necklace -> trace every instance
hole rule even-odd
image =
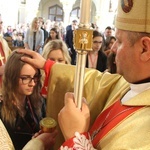
[[[96,64],[98,55],[98,53],[94,54],[91,54],[90,52],[89,57],[89,67],[92,68],[96,68]]]

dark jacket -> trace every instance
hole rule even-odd
[[[42,108],[43,116],[40,118],[38,118],[31,103],[27,101],[26,104],[25,109],[26,107],[26,116],[25,114],[24,118],[17,114],[15,126],[14,128],[7,122],[3,120],[2,120],[10,136],[15,148],[15,150],[22,150],[22,149],[26,144],[31,139],[34,134],[40,130],[39,123],[39,122],[45,114],[45,108],[44,103]],[[2,103],[1,104],[2,106]]]
[[[98,52],[98,57],[96,69],[102,72],[104,72],[106,70],[107,66],[107,57],[100,49]],[[88,69],[88,58],[87,56],[86,62],[86,66]]]

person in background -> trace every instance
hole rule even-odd
[[[24,43],[25,49],[30,49],[37,52],[41,54],[42,52],[42,47],[44,43],[44,34],[42,29],[41,28],[39,18],[35,17],[32,22],[31,25],[31,26],[27,31],[26,35],[25,36]]]
[[[4,37],[12,37],[12,34],[13,30],[11,26],[7,26],[7,30],[4,35]]]
[[[39,17],[40,24],[42,31],[43,29],[44,35],[44,43],[45,41],[48,37],[48,30],[47,32],[45,28],[44,19],[41,17]]]
[[[71,58],[68,51],[67,46],[64,41],[60,40],[52,40],[48,42],[44,47],[42,55],[46,60],[49,59],[55,62],[60,63],[67,64],[71,64]],[[42,94],[45,98],[47,94],[47,90],[48,82],[45,82],[45,84],[43,86],[42,90]],[[44,73],[42,73],[42,84],[44,81],[45,77]]]
[[[57,28],[51,28],[49,34],[49,36],[46,40],[44,46],[50,41],[53,40],[57,39],[61,39],[59,31]]]
[[[105,44],[105,46],[103,48],[104,53],[105,53],[107,57],[111,51],[111,48],[114,43],[116,40],[117,39],[113,36],[111,36],[107,38]]]
[[[88,105],[83,101],[80,110],[76,105],[74,101],[74,93],[67,93],[65,96],[64,106],[60,111],[57,117],[58,117],[59,125],[64,137],[64,142],[60,148],[61,150],[66,149],[79,149],[79,148],[88,150],[95,149],[102,150],[125,149],[139,149],[146,150],[150,148],[150,140],[149,136],[150,126],[150,72],[150,24],[148,23],[150,19],[150,1],[144,0],[145,1],[137,0],[127,1],[124,4],[122,0],[119,0],[117,13],[115,21],[116,32],[115,34],[116,40],[112,48],[112,49],[116,54],[116,56],[117,74],[111,74],[98,72],[90,69],[86,71],[85,78],[85,85],[83,90],[84,96],[88,101]],[[49,89],[49,96],[55,95],[57,98],[53,99],[53,103],[61,105],[61,100],[64,94],[54,95],[60,90],[70,91],[70,88],[73,74],[66,74],[64,79],[64,74],[68,69],[70,73],[73,69],[73,66],[66,65],[60,68],[58,64],[52,65],[50,61],[46,61],[39,55],[35,55],[35,52],[29,51],[21,50],[17,52],[30,54],[31,58],[26,58],[22,57],[22,60],[30,63],[39,68],[44,68],[51,73],[51,83]],[[55,88],[55,92],[51,90]],[[65,84],[68,83],[68,86]]]
[[[45,30],[49,33],[50,29],[52,28],[51,24],[52,24],[51,20],[47,19],[45,22],[44,26]]]
[[[109,26],[108,25],[105,29],[105,30],[102,37],[103,37],[103,42],[102,47],[105,47],[106,43],[106,39],[111,36],[112,36],[112,28]]]
[[[70,53],[71,59],[71,64],[74,65],[76,64],[76,52],[74,48],[73,41],[73,33],[76,28],[77,30],[77,24],[78,24],[77,20],[73,20],[71,25],[68,25],[66,28],[66,32],[65,41],[68,47]]]
[[[19,54],[14,50],[7,60],[5,67],[5,71],[3,75],[2,86],[2,100],[0,104],[0,117],[8,132],[10,136],[16,150],[18,150],[22,149],[25,145],[31,138],[34,134],[40,130],[39,125],[39,121],[46,115],[45,108],[45,104],[40,94],[41,89],[41,85],[40,78],[41,77],[40,70],[35,68],[32,66],[20,60],[23,55]],[[28,57],[30,56],[25,56]],[[16,66],[17,63],[17,68]]]
[[[117,68],[115,60],[116,54],[112,51],[108,54],[107,59],[107,70],[106,68],[105,73],[106,71],[112,73],[116,73],[117,72]]]
[[[105,71],[107,67],[106,68],[107,62],[107,58],[105,54],[103,53],[102,48],[103,39],[101,33],[95,30],[93,32],[93,38],[92,51],[89,51],[87,55],[86,66],[88,68],[93,68],[98,70],[102,72],[104,72]]]
[[[53,40],[52,40],[48,42],[45,46],[43,50],[42,56],[46,59],[49,59],[59,63],[70,64],[71,64],[71,60],[67,47],[66,43],[64,41],[57,39]]]
[[[59,23],[59,29],[62,40],[65,41],[65,37],[66,31],[64,24],[61,20]]]
[[[16,29],[13,29],[12,35],[12,39],[13,47],[17,47],[18,46],[17,43],[18,38],[18,34]]]

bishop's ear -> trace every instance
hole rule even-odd
[[[150,60],[150,37],[145,37],[147,36],[141,38],[142,46],[143,50],[142,48],[141,60],[143,61],[147,61]]]

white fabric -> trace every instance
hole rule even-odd
[[[35,138],[35,139],[30,140],[24,147],[22,150],[44,150],[44,147],[43,142]]]
[[[130,84],[130,89],[124,96],[121,101],[124,102],[137,95],[140,93],[142,93],[142,92],[147,90],[150,89],[150,83],[144,83],[142,84]]]

